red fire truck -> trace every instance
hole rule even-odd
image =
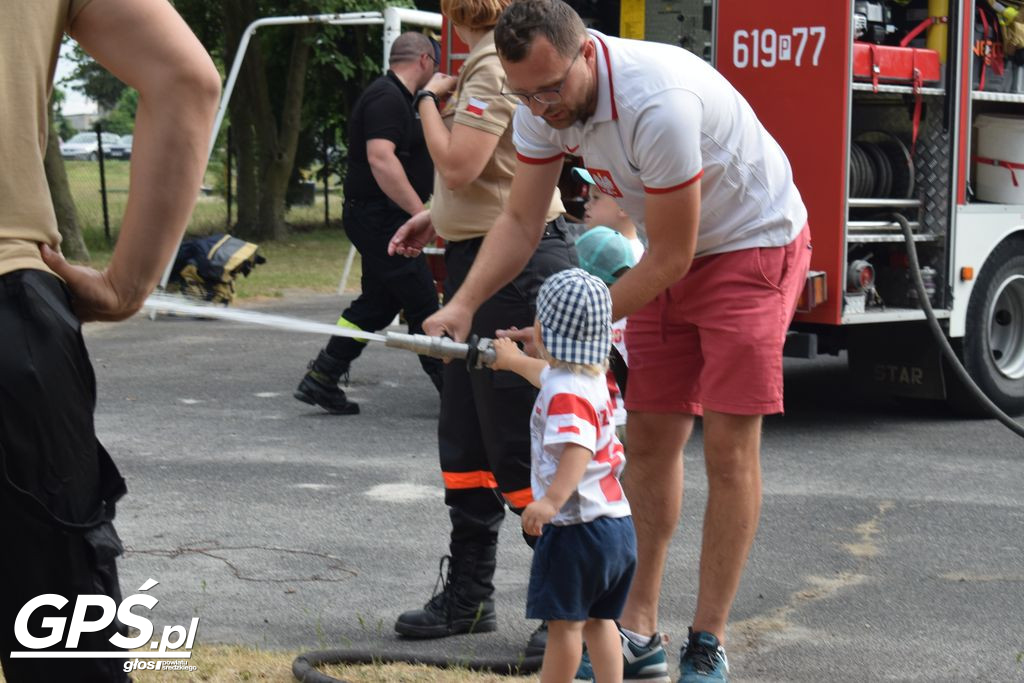
[[[1019,0],[777,0],[754,7],[748,0],[578,0],[569,3],[595,28],[609,34],[679,44],[709,59],[743,94],[788,155],[809,212],[814,246],[811,277],[787,342],[787,354],[806,357],[845,350],[855,379],[904,397],[945,398],[966,407],[965,391],[942,357],[914,286],[902,220],[909,224],[927,296],[942,328],[969,374],[986,395],[1007,412],[1024,412],[1024,66],[1018,66],[1011,43]],[[463,51],[446,35],[448,66],[454,72]]]

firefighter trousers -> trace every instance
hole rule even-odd
[[[366,331],[375,332],[388,326],[399,312],[403,310],[410,333],[422,333],[422,322],[439,309],[437,291],[424,256],[411,259],[399,255],[387,256],[388,241],[410,216],[391,202],[347,200],[344,207],[343,224],[346,234],[362,257],[361,293],[342,314],[340,324]],[[365,349],[365,342],[343,337],[331,337],[326,351],[346,368]],[[441,374],[442,361],[420,355],[420,363],[426,373],[433,378]]]
[[[70,620],[78,595],[101,594],[121,603],[115,559],[123,550],[113,526],[114,504],[125,492],[124,481],[94,434],[95,378],[66,289],[56,277],[41,270],[18,270],[0,276],[0,548],[0,659],[6,680],[12,683],[48,681],[130,681],[123,669],[124,659],[59,659],[11,658],[11,651],[29,651],[28,644],[19,642],[13,625],[27,601],[44,594],[57,594],[68,600],[63,609],[43,605],[27,613],[27,633],[38,638],[51,634],[43,619],[61,616]],[[109,640],[122,625],[115,619],[100,631],[83,633],[77,649],[85,651],[113,650]],[[66,633],[54,649],[64,648]]]
[[[518,513],[532,501],[530,474],[531,450],[529,420],[537,392],[535,388],[515,373],[485,369],[467,371],[464,361],[454,360],[445,365],[438,433],[440,462],[452,524],[451,540],[453,545],[466,543],[484,545],[495,544],[506,504]],[[547,275],[576,265],[575,251],[568,242],[564,223],[559,219],[546,225],[545,235],[523,271],[482,305],[472,320],[471,333],[493,339],[496,330],[513,326],[524,328],[533,325],[537,291]],[[448,243],[445,257],[446,269],[445,296],[448,301],[466,278],[484,238]]]

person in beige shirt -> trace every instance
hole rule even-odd
[[[460,633],[496,630],[493,581],[498,533],[507,506],[518,514],[531,502],[529,418],[537,390],[514,373],[467,369],[461,360],[446,364],[438,431],[440,462],[451,523],[450,561],[444,589],[421,608],[401,613],[394,627],[399,634],[415,638],[435,638]],[[442,0],[441,9],[460,38],[472,48],[457,78],[439,73],[416,95],[415,104],[436,171],[432,206],[409,220],[393,237],[388,251],[415,258],[438,234],[446,240],[446,301],[458,290],[472,265],[485,235],[507,200],[516,162],[511,123],[517,104],[500,93],[505,78],[494,47],[493,28],[509,0]],[[537,290],[548,275],[575,265],[574,251],[567,240],[558,191],[537,199],[546,203],[544,238],[519,275],[484,303],[473,318],[471,334],[493,338],[498,329],[533,325]],[[547,631],[541,626],[531,638],[527,655],[542,653]],[[449,102],[439,111],[437,102],[450,94]]]
[[[69,619],[79,595],[102,594],[117,604],[121,601],[115,559],[123,549],[112,524],[115,502],[125,491],[124,482],[92,429],[96,387],[80,328],[84,320],[122,320],[139,310],[177,248],[198,193],[220,88],[220,78],[208,55],[182,19],[165,0],[47,0],[43,2],[4,2],[0,8],[0,154],[5,167],[0,177],[0,517],[0,586],[0,663],[8,683],[51,681],[128,681],[124,659],[11,658],[11,652],[29,650],[34,644],[19,641],[14,625],[25,604],[39,595],[55,594],[68,601],[59,613]],[[139,92],[129,196],[118,242],[108,267],[102,271],[68,264],[59,253],[60,239],[43,166],[48,130],[48,103],[60,42],[66,32],[102,65]],[[101,630],[82,634],[77,651],[120,650],[117,620]],[[37,637],[48,632],[41,622],[58,611],[50,606],[26,611],[28,633]]]

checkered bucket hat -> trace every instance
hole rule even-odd
[[[607,286],[598,278],[578,268],[553,273],[541,286],[536,300],[537,316],[542,327],[542,341],[552,357],[560,361],[577,364],[599,364],[604,362],[610,353],[611,341],[611,297]]]

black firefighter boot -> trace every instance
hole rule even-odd
[[[359,405],[348,400],[343,390],[339,388],[338,383],[342,375],[347,372],[349,363],[331,356],[326,350],[321,350],[316,359],[310,362],[308,370],[293,395],[297,399],[307,404],[320,406],[331,414],[346,415],[359,414]]]
[[[496,631],[497,625],[493,597],[494,587],[492,581],[496,565],[496,545],[467,544],[451,542],[451,556],[442,557],[438,582],[440,592],[435,585],[435,593],[422,609],[404,612],[396,620],[395,629],[398,634],[412,638],[439,638],[462,633],[480,633]],[[444,565],[447,561],[447,573]]]

